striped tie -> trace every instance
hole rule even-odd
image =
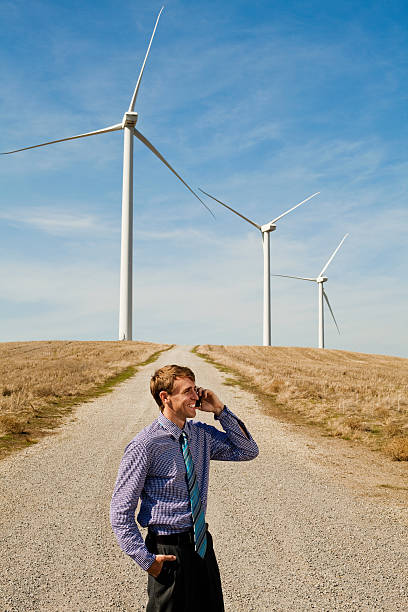
[[[187,482],[189,491],[193,523],[194,535],[195,549],[200,556],[204,558],[206,550],[207,544],[206,528],[204,516],[196,474],[188,443],[187,435],[183,432],[180,437],[183,456],[186,467]]]

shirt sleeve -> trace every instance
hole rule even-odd
[[[211,459],[229,461],[244,461],[251,460],[257,457],[259,453],[258,446],[247,429],[244,423],[225,406],[220,415],[214,418],[219,421],[224,430],[224,433],[215,428],[211,428],[212,444]],[[247,433],[245,435],[240,427]]]
[[[148,454],[143,443],[132,441],[126,449],[120,465],[111,503],[110,514],[111,525],[121,549],[140,565],[142,569],[147,570],[155,560],[155,555],[149,552],[145,545],[144,541],[135,521],[135,512],[145,481],[149,465]]]

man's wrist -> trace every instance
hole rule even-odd
[[[150,566],[148,567],[146,571],[150,574],[153,569],[153,573],[157,565],[157,560],[155,555],[154,558],[154,559]]]
[[[221,414],[226,406],[223,404],[222,406],[221,404],[214,408],[214,416],[218,418]]]

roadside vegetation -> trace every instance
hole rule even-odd
[[[380,450],[395,460],[408,461],[408,359],[378,355],[306,348],[246,346],[224,346],[203,345],[195,347],[194,351],[234,377],[226,380],[226,384],[237,384],[256,393],[260,396],[266,412],[293,422],[317,426],[327,435],[360,442],[374,450]]]
[[[72,410],[73,406],[110,391],[115,385],[133,375],[138,367],[154,361],[161,352],[170,349],[170,345],[141,342],[111,342],[46,341],[42,342],[22,342],[0,343],[0,458],[14,450],[37,442],[39,438],[52,432]]]

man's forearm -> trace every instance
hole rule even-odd
[[[145,481],[149,463],[144,445],[133,440],[127,447],[121,462],[111,502],[110,515],[111,524],[121,549],[140,565],[146,571],[155,560],[155,556],[148,551],[142,536],[135,521],[135,512]]]
[[[210,406],[209,410],[214,413],[215,418],[219,419],[220,416],[226,406],[223,403],[214,392],[208,389],[199,388],[198,390],[199,392],[201,401],[206,401]],[[250,439],[247,431],[243,428],[239,422],[238,423],[242,433],[249,439]],[[205,410],[204,405],[201,409]]]
[[[214,410],[214,416],[218,419],[223,411],[226,407],[226,405],[223,405],[221,409],[217,408],[217,410]],[[248,432],[244,429],[238,419],[236,419],[239,427],[241,431],[247,438],[248,439],[250,439]]]
[[[219,416],[213,415],[221,423],[224,433],[218,432],[213,436],[218,440],[214,441],[212,459],[226,460],[231,461],[241,461],[250,460],[256,457],[259,452],[257,445],[248,431],[244,423],[225,406]]]
[[[121,549],[139,565],[143,569],[147,571],[157,557],[147,550],[147,549],[141,534],[135,523],[132,527],[117,524],[111,513],[111,520],[112,528]]]

